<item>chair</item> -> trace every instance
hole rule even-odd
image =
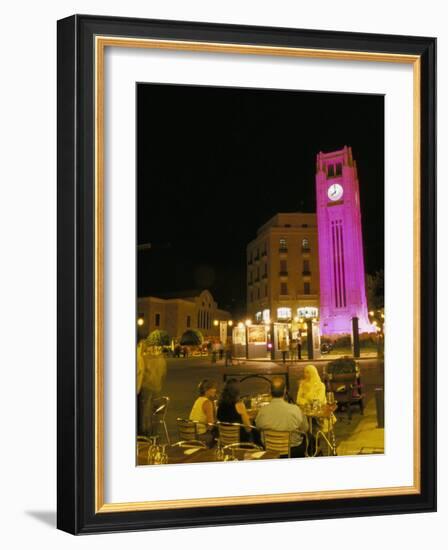
[[[172,445],[172,447],[187,448],[191,448],[200,447],[206,449],[207,447],[204,443],[198,440],[190,439],[192,440],[180,441],[179,441]]]
[[[338,404],[346,407],[349,421],[352,419],[352,405],[358,405],[360,409],[360,413],[364,415],[364,395],[362,391],[360,380],[356,371],[356,364],[354,360],[347,358],[343,358],[338,360],[333,361],[327,365],[326,380],[326,386],[327,392],[333,392],[334,397]]]
[[[168,444],[171,444],[167,427],[166,420],[166,416],[169,403],[170,399],[166,396],[162,396],[162,397],[154,399],[153,404],[152,422],[153,426],[156,425],[162,425],[164,429],[166,439]]]
[[[222,446],[230,445],[231,444],[240,442],[240,429],[246,427],[242,424],[238,423],[232,423],[222,422],[218,421],[217,423],[219,440]]]
[[[179,440],[183,441],[188,440],[198,440],[199,433],[198,432],[198,427],[199,423],[195,421],[190,420],[181,418],[177,418],[177,425],[179,437]]]
[[[291,459],[291,432],[285,431],[269,430],[262,430],[262,436],[265,449],[279,453],[281,455],[286,455]],[[296,432],[305,439],[305,451],[304,453],[305,457],[309,457],[308,449],[310,445],[310,440],[307,432],[300,431]]]
[[[140,464],[139,457],[139,455],[141,448],[145,445],[149,446],[146,452],[146,459],[149,455],[149,451],[152,443],[150,438],[145,436],[137,436],[137,459]]]
[[[263,429],[262,433],[265,449],[279,453],[281,455],[287,455],[289,459],[291,456],[291,433],[288,431],[264,430]]]

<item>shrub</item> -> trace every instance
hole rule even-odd
[[[169,336],[167,332],[163,330],[153,330],[148,336],[146,340],[147,345],[152,346],[167,346],[170,344],[170,340]]]

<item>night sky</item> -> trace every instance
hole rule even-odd
[[[255,237],[257,228],[278,212],[315,212],[315,156],[320,151],[326,152],[350,146],[358,166],[366,271],[370,274],[384,267],[384,96],[371,95],[149,84],[137,85],[137,244],[151,243],[152,249],[137,252],[139,297],[191,289],[209,289],[220,307],[231,311],[235,315],[245,312],[246,280],[246,244]]]

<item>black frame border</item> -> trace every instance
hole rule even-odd
[[[57,96],[58,261],[57,266],[58,287],[57,418],[57,528],[73,534],[79,534],[237,524],[244,524],[436,511],[436,42],[436,38],[263,27],[80,15],[75,15],[58,21],[57,69],[58,73]],[[421,58],[421,209],[421,292],[420,296],[421,372],[421,494],[337,499],[317,501],[232,505],[164,510],[95,513],[95,387],[94,364],[95,261],[94,108],[94,41],[96,35],[257,45],[415,55]]]

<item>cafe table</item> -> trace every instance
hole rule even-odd
[[[198,463],[217,462],[221,461],[216,457],[216,448],[209,448],[193,447],[187,448],[175,446],[166,446],[165,450],[168,457],[168,464],[181,464]],[[233,450],[232,455],[238,460],[276,459],[280,457],[279,453],[272,451],[261,451]],[[148,465],[148,453],[149,443],[138,443],[138,465]]]
[[[328,450],[327,454],[335,456],[337,455],[337,444],[334,429],[334,413],[337,408],[337,402],[329,404],[329,403],[314,406],[310,405],[300,406],[301,410],[308,418],[310,429],[310,433],[315,436],[316,444],[314,454],[309,456],[316,456],[321,448],[319,445],[320,438],[326,442]]]

